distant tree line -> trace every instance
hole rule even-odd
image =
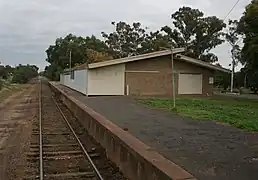
[[[79,64],[102,61],[115,58],[119,58],[146,53],[173,47],[185,47],[187,50],[186,54],[191,57],[200,59],[207,62],[216,62],[218,59],[216,55],[210,52],[210,50],[224,42],[222,30],[226,27],[226,24],[220,19],[214,16],[205,17],[203,12],[197,9],[193,9],[189,7],[183,7],[171,15],[171,19],[173,23],[174,27],[165,26],[156,31],[150,31],[139,22],[135,22],[131,24],[124,22],[111,22],[111,25],[114,26],[115,32],[101,32],[103,41],[93,36],[82,37],[70,34],[63,38],[61,37],[56,40],[54,45],[50,45],[46,51],[47,57],[46,61],[51,64],[45,68],[45,74],[49,79],[58,80],[60,72],[70,67],[69,66],[70,51],[71,53],[72,62],[71,66],[73,67]]]
[[[258,43],[258,2],[253,0],[246,8],[242,17],[238,20],[230,20],[227,24],[221,19],[215,16],[206,16],[199,9],[195,9],[188,7],[183,7],[174,12],[171,16],[173,27],[166,25],[155,31],[151,31],[139,22],[135,22],[131,24],[124,22],[110,22],[115,30],[112,32],[101,32],[102,40],[93,35],[84,37],[68,34],[65,38],[59,37],[52,46],[51,44],[46,51],[47,56],[46,61],[51,64],[46,67],[44,73],[49,79],[58,80],[60,72],[70,67],[69,59],[71,55],[72,60],[71,67],[84,63],[89,63],[130,56],[171,48],[182,47],[186,48],[185,55],[210,63],[216,63],[218,58],[211,50],[226,41],[231,45],[232,67],[233,71],[239,62],[245,67],[240,72],[247,78],[246,85],[256,91],[258,87],[258,81],[254,80],[258,78],[258,53],[257,49]],[[242,48],[239,44],[243,41],[244,45]],[[227,80],[221,79],[221,84]],[[222,75],[226,78],[227,75]]]
[[[258,93],[258,1],[252,0],[250,4],[246,6],[245,11],[242,17],[238,20],[233,21],[229,21],[229,32],[226,36],[226,39],[232,47],[231,51],[232,61],[233,59],[231,66],[235,66],[240,63],[244,66],[240,71],[235,73],[234,84],[234,88],[246,87],[251,89],[254,93]],[[230,77],[225,74],[220,74],[217,80],[218,85],[219,84],[223,84],[224,88],[226,88],[230,81]],[[243,47],[238,46],[243,39]],[[219,78],[221,81],[218,80]]]
[[[15,67],[13,72],[12,81],[14,83],[26,83],[33,78],[38,76],[38,72],[39,68],[37,66],[33,65],[20,65]]]
[[[9,81],[13,83],[26,83],[31,79],[37,76],[38,76],[38,72],[39,68],[37,66],[33,65],[21,65],[21,64],[15,67],[12,67],[8,65],[5,66],[1,65],[0,66],[0,79],[7,81]]]
[[[215,82],[215,86],[222,88],[223,90],[227,90],[229,87],[231,80],[231,74],[226,73],[218,72],[216,76]],[[237,89],[244,88],[248,88],[247,77],[246,73],[242,71],[246,69],[244,69],[243,67],[240,71],[236,72],[235,71],[234,80],[234,88]]]

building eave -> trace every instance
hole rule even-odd
[[[227,73],[231,73],[232,72],[228,69],[214,65],[200,60],[196,59],[186,56],[179,54],[176,55],[176,56],[179,60],[183,60],[183,61],[197,65],[210,69],[217,71],[219,71]]]
[[[170,50],[166,50],[154,52],[140,55],[127,57],[123,58],[117,59],[101,62],[88,64],[88,68],[91,69],[103,67],[108,66],[119,64],[135,61],[137,61],[147,59],[161,56],[170,55],[173,50],[173,54],[181,53],[185,51],[185,48],[177,48]]]

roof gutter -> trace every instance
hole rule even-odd
[[[91,69],[107,66],[113,65],[120,64],[128,62],[136,61],[145,59],[157,57],[162,56],[169,55],[171,54],[171,50],[165,50],[161,51],[158,51],[150,53],[144,54],[133,56],[118,59],[110,60],[102,62],[88,64],[88,68]],[[185,48],[177,48],[173,49],[173,54],[181,53],[185,51]]]
[[[175,56],[181,60],[185,61],[189,63],[195,64],[201,66],[211,69],[227,73],[231,73],[231,70],[225,68],[219,67],[203,61],[189,57],[179,54]]]

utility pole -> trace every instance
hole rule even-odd
[[[175,84],[174,69],[174,61],[173,52],[173,48],[171,45],[171,60],[172,74],[172,89],[173,103],[173,108],[177,107],[176,106],[175,93]]]
[[[244,84],[244,88],[246,88],[247,84],[247,73],[245,73]]]
[[[176,102],[175,91],[175,82],[174,67],[174,62],[173,49],[172,44],[170,49],[169,48],[161,47],[161,49],[169,50],[171,51],[171,58],[170,56],[171,60],[171,69],[172,75],[171,73],[172,81],[172,94],[173,104],[173,108],[177,107],[176,106]]]
[[[70,49],[69,54],[69,66],[70,72],[71,74],[71,69],[72,55],[72,51]]]
[[[233,57],[232,60],[232,66],[231,79],[231,94],[233,92],[234,80],[234,76],[235,62]]]

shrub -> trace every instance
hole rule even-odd
[[[0,90],[2,90],[3,86],[3,82],[0,78]]]
[[[16,67],[13,73],[12,82],[15,83],[19,83],[23,84],[28,82],[31,79],[37,76],[38,74],[38,68],[34,66],[26,65],[27,66],[22,65],[18,65],[20,66]]]

